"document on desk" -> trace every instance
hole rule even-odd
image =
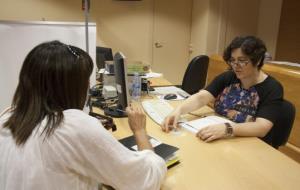
[[[196,133],[201,129],[206,127],[210,125],[225,123],[233,123],[233,122],[225,118],[217,116],[207,116],[202,118],[201,118],[186,122],[180,123],[179,125],[184,128],[192,132],[192,133]]]

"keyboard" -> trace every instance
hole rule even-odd
[[[189,98],[187,97],[192,96],[190,94],[182,90],[180,91],[175,92],[182,97],[185,98]]]
[[[149,117],[157,123],[161,125],[163,122],[166,116],[170,114],[174,109],[169,103],[163,100],[159,99],[156,99],[152,100],[146,100],[142,102],[142,106],[145,111],[149,116]]]

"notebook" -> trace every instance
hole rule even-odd
[[[176,165],[179,163],[179,159],[177,155],[176,156],[176,151],[180,149],[177,147],[163,143],[158,140],[154,138],[149,136],[149,140],[152,145],[153,148],[155,153],[161,157],[166,161],[167,168],[171,168],[171,167]],[[126,137],[118,141],[121,143],[129,149],[135,151],[137,151],[138,150],[134,136],[128,136],[130,137]]]

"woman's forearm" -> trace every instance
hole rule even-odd
[[[269,132],[273,125],[271,121],[261,118],[257,118],[255,122],[248,122],[244,123],[232,124],[233,128],[233,132],[234,136],[250,136],[259,137],[263,137]]]
[[[206,105],[210,102],[214,100],[214,98],[209,92],[205,90],[202,90],[197,93],[191,96],[187,99],[179,106],[176,108],[181,114],[185,114],[198,109]]]
[[[149,141],[147,133],[144,129],[140,130],[134,132],[134,136],[136,141],[137,147],[138,145],[138,150],[142,150],[146,149],[153,150],[153,148]]]

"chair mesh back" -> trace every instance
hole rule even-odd
[[[194,58],[192,60],[189,64],[184,75],[183,81],[182,84],[182,89],[190,94],[194,94],[196,93],[205,86],[207,74],[209,59],[209,57],[205,55],[199,55],[201,56],[197,56]]]

